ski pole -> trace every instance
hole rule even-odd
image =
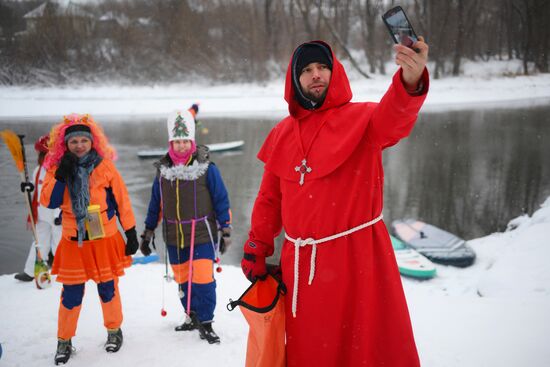
[[[217,242],[215,248],[215,258],[214,262],[218,265],[216,266],[216,270],[219,274],[222,271],[220,255],[220,247],[221,239],[223,234],[221,230],[218,230],[217,237],[218,235]]]
[[[207,218],[205,218],[204,222],[205,222],[209,235],[212,244],[214,255],[214,263],[217,264],[216,270],[218,273],[222,271],[222,268],[220,264],[220,252],[219,250],[222,233],[220,229],[217,230],[217,241],[215,244],[213,237],[211,228]]]
[[[164,283],[167,282],[168,282],[168,268],[166,264],[166,251],[168,250],[166,247],[166,243],[164,246],[164,261],[165,269],[164,278],[162,282],[162,305],[160,310],[160,314],[162,317],[166,316],[166,310],[164,307],[164,287],[165,287]]]
[[[161,316],[164,317],[168,314],[165,308],[165,283],[172,281],[171,280],[171,276],[169,275],[168,266],[168,254],[167,245],[165,242],[164,251],[164,259],[165,271],[164,280],[162,283],[162,301]]]
[[[192,283],[193,269],[194,244],[195,240],[195,226],[196,222],[195,219],[192,219],[191,224],[191,241],[190,246],[189,267],[188,276],[187,299],[187,315],[191,316],[190,315],[191,295],[192,286],[191,288]]]
[[[165,272],[164,279],[162,287],[162,301],[161,316],[164,317],[166,316],[167,312],[165,308],[165,283],[171,281],[171,278],[169,274],[168,267],[168,246],[166,242],[164,244],[164,258]],[[159,175],[158,181],[159,185],[159,189],[160,199],[161,210],[163,210],[162,203],[163,203],[162,188],[162,180],[160,176]]]

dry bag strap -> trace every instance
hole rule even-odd
[[[241,306],[258,313],[265,313],[271,311],[276,305],[281,295],[285,295],[287,291],[285,286],[283,282],[270,274],[266,275],[273,278],[278,283],[277,290],[276,294],[271,304],[265,307],[258,307],[251,305],[247,303],[242,300],[245,295],[256,285],[256,282],[261,282],[266,280],[257,279],[253,282],[241,296],[238,300],[234,301],[229,298],[229,302],[226,307],[229,311],[233,311],[237,306]]]

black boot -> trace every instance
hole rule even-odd
[[[20,272],[22,273],[18,273],[13,277],[16,279],[20,281],[26,282],[30,282],[34,280],[34,277],[30,276],[24,272]]]
[[[191,321],[185,320],[187,321],[180,325],[175,327],[175,331],[189,331],[193,330],[197,328],[197,326]]]
[[[121,330],[120,328],[118,329],[112,330],[108,330],[108,334],[107,341],[105,344],[105,349],[107,352],[111,352],[113,353],[118,351],[121,347],[123,343],[123,335]]]
[[[185,321],[182,325],[177,326],[174,331],[189,331],[194,330],[199,328],[200,322],[199,322],[195,312],[191,310],[189,317],[187,317]]]
[[[202,323],[200,328],[199,329],[200,333],[200,337],[201,339],[205,339],[207,340],[209,344],[219,344],[220,340],[219,336],[215,333],[212,327],[212,322],[204,322],[206,323]]]
[[[73,352],[73,349],[72,344],[70,339],[68,340],[58,339],[56,354],[54,359],[55,365],[63,364],[67,363],[70,357]]]

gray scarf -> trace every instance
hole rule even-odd
[[[84,235],[86,231],[85,226],[85,220],[88,215],[88,208],[90,200],[89,177],[94,168],[100,163],[102,159],[98,154],[96,150],[92,149],[89,153],[79,159],[73,178],[68,180],[68,186],[72,207],[72,211],[75,216],[78,230],[77,235],[78,241],[78,245],[82,246]]]

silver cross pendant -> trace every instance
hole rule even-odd
[[[307,162],[306,159],[303,159],[300,166],[296,166],[295,169],[295,171],[300,173],[301,177],[300,178],[299,184],[302,185],[304,184],[305,175],[306,173],[310,173],[312,170],[312,168],[307,166]]]

